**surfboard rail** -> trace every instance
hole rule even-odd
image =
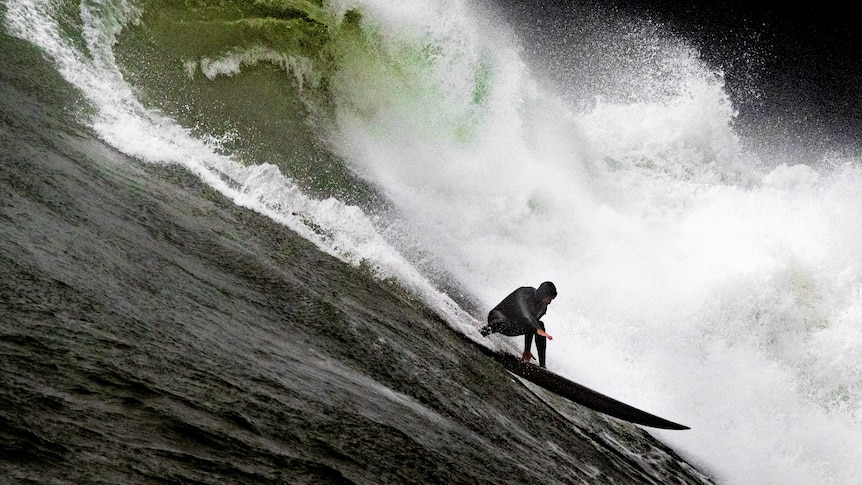
[[[509,371],[545,389],[598,412],[633,423],[654,428],[673,430],[686,430],[690,428],[636,408],[565,378],[536,365],[523,362],[518,358],[510,354],[495,353],[494,359],[499,362]]]
[[[506,370],[564,398],[598,412],[632,423],[660,429],[677,430],[689,430],[689,427],[660,417],[639,409],[591,389],[550,371],[537,365],[523,362],[517,357],[508,353],[493,351],[477,342],[470,340],[486,354],[501,364]]]

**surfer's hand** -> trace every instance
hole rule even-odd
[[[534,359],[534,357],[531,352],[527,351],[525,351],[522,355],[522,362],[529,362]]]

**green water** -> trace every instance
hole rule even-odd
[[[452,97],[441,82],[438,63],[446,56],[445,46],[424,34],[412,31],[391,42],[384,39],[379,26],[367,23],[359,10],[349,10],[339,16],[325,9],[322,2],[284,1],[226,2],[160,0],[140,3],[140,18],[124,26],[112,51],[124,76],[146,106],[160,110],[199,137],[217,138],[223,151],[248,164],[271,163],[315,197],[335,197],[373,212],[387,205],[371,185],[354,172],[339,155],[339,119],[358,120],[374,137],[387,138],[393,119],[416,136],[440,138],[451,144],[469,144],[487,115],[485,105],[493,88],[494,66],[483,56],[477,61],[462,93]]]
[[[113,50],[124,76],[145,105],[162,111],[200,137],[216,137],[225,153],[247,163],[271,163],[311,193],[320,197],[336,196],[343,200],[367,206],[378,199],[371,187],[350,173],[341,159],[329,149],[327,138],[332,119],[324,77],[333,64],[327,59],[326,45],[332,41],[332,30],[319,6],[308,2],[192,2],[159,1],[145,3],[140,21],[124,28]],[[223,58],[246,60],[238,72],[207,77],[199,66]]]
[[[702,482],[675,454],[635,427],[612,423],[616,438],[638,448],[662,470],[647,470],[593,430],[603,419],[570,407],[575,416],[562,417],[508,378],[506,372],[466,343],[430,310],[405,299],[403,292],[327,255],[285,227],[224,198],[181,167],[143,164],[112,149],[77,121],[89,109],[75,88],[64,82],[38,52],[25,43],[0,34],[0,139],[3,143],[0,177],[0,352],[0,471],[5,483],[500,483],[506,480],[557,483],[584,480],[600,471],[610,480]],[[559,444],[552,456],[535,443],[540,440]]]

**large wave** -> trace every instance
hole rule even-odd
[[[240,205],[255,209],[314,242],[321,250],[410,288],[456,328],[478,339],[476,318],[514,287],[553,279],[561,292],[545,320],[553,336],[548,363],[552,369],[636,405],[692,425],[692,432],[659,436],[730,483],[850,483],[860,474],[862,431],[862,362],[860,234],[862,172],[856,159],[827,156],[816,167],[798,164],[791,154],[777,165],[748,152],[733,128],[734,110],[719,74],[701,63],[695,50],[653,28],[596,25],[620,48],[593,52],[581,46],[570,55],[592,55],[579,76],[608,81],[571,87],[577,94],[549,87],[528,62],[516,36],[486,7],[459,1],[337,1],[173,2],[9,0],[5,24],[15,34],[41,47],[94,107],[87,121],[106,142],[146,163],[181,164]]]

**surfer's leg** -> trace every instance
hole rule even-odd
[[[544,368],[545,366],[546,347],[547,341],[546,337],[536,334],[535,339],[536,347],[538,355],[539,365]]]
[[[487,336],[493,333],[498,333],[500,324],[499,326],[500,321],[505,319],[499,311],[493,310],[489,313],[487,320],[489,323],[479,330],[483,336]]]
[[[488,315],[487,319],[488,323],[480,329],[480,333],[484,336],[487,336],[493,333],[496,333],[496,323],[502,315],[498,312],[496,310],[492,310]]]
[[[488,314],[488,324],[480,330],[483,336],[486,336],[492,333],[500,333],[507,336],[514,336],[524,334],[524,330],[516,323],[508,319],[500,312],[495,309]]]

